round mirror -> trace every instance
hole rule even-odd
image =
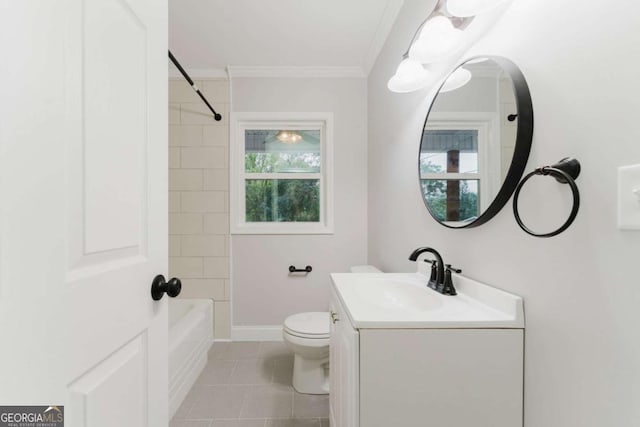
[[[419,154],[420,187],[424,202],[432,216],[442,225],[452,228],[474,227],[485,223],[500,211],[514,191],[524,171],[530,151],[533,129],[533,112],[529,90],[523,75],[515,64],[503,57],[477,57],[469,60],[457,67],[443,83],[430,108],[423,129]]]

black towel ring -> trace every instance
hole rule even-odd
[[[555,164],[538,168],[526,175],[515,190],[513,202],[513,210],[516,221],[522,230],[533,236],[544,238],[556,236],[566,230],[572,224],[576,217],[580,206],[580,197],[578,188],[575,181],[580,172],[580,164],[578,160],[570,158],[565,158]],[[573,197],[573,204],[571,212],[565,223],[558,229],[548,233],[536,233],[528,228],[523,222],[518,211],[518,200],[520,192],[525,183],[534,175],[552,175],[558,182],[569,184]]]

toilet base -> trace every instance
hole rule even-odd
[[[329,393],[329,358],[317,359],[306,359],[295,353],[294,358],[293,385],[294,389],[299,393],[320,395]]]

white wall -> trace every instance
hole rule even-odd
[[[490,112],[495,113],[497,109],[497,99],[498,91],[496,78],[492,77],[474,77],[465,85],[459,89],[441,94],[438,98],[436,111],[441,112]]]
[[[327,311],[331,272],[348,272],[348,266],[365,263],[367,248],[367,201],[366,80],[362,78],[236,78],[232,80],[232,107],[234,112],[334,112],[334,213],[335,233],[331,235],[232,235],[232,286],[233,326],[280,325],[288,315],[305,311]],[[313,272],[306,276],[290,276],[287,269],[292,264],[301,267],[312,264]]]
[[[516,226],[509,204],[486,225],[471,230],[449,230],[437,224],[427,213],[420,198],[416,163],[421,127],[432,95],[426,92],[404,95],[390,93],[385,86],[432,1],[407,0],[369,79],[369,261],[387,270],[411,271],[416,268],[406,257],[417,246],[429,245],[441,250],[445,260],[463,269],[467,275],[523,296],[526,310],[525,422],[527,427],[591,427],[636,425],[640,417],[640,290],[637,263],[640,246],[640,232],[619,231],[616,227],[616,167],[640,162],[640,128],[636,123],[640,107],[638,68],[640,64],[640,3],[619,0],[608,2],[514,0],[493,30],[465,55],[492,54],[507,56],[519,65],[527,79],[532,94],[535,119],[533,147],[527,170],[573,155],[582,162],[583,171],[578,181],[583,199],[578,219],[568,231],[552,240],[529,237]],[[545,205],[543,187],[536,185],[522,197],[528,206]],[[549,197],[568,205],[569,197],[554,187]]]

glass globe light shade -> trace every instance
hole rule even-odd
[[[449,18],[442,16],[435,16],[427,21],[422,28],[419,36],[410,47],[409,52],[409,57],[421,63],[431,63],[443,60],[457,52],[463,40],[463,31],[455,28]]]
[[[460,67],[449,76],[443,85],[440,89],[440,93],[453,91],[462,87],[470,81],[472,77],[472,73],[468,70],[464,68]]]
[[[387,86],[392,92],[403,93],[412,92],[423,88],[427,85],[429,73],[422,65],[422,64],[410,58],[406,58],[399,64],[396,72],[393,77],[389,80]]]
[[[448,12],[452,15],[458,17],[471,17],[487,11],[497,6],[506,0],[447,0],[446,7]]]

